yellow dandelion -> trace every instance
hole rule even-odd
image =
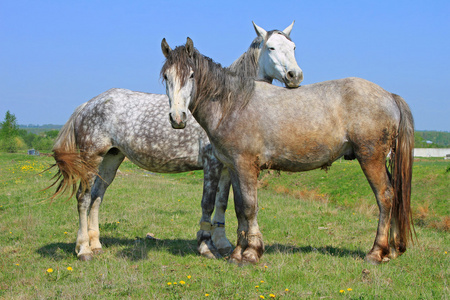
[[[258,296],[262,299],[264,299],[266,298],[262,295]]]
[[[177,282],[172,283],[175,285],[177,285]]]
[[[207,297],[211,294],[207,294],[206,292],[205,297]]]
[[[68,266],[70,267],[67,267],[67,269],[68,271],[72,271],[73,270],[72,267]]]
[[[119,224],[121,222],[118,221],[115,223]]]
[[[259,282],[264,283],[264,281],[262,280]]]
[[[184,281],[180,281],[180,284],[183,285],[186,283]]]
[[[352,291],[352,288],[348,288],[347,291]]]
[[[288,292],[289,290],[290,289],[286,288],[285,291]]]
[[[259,288],[259,285],[256,285],[255,288]]]
[[[345,291],[343,290],[338,291],[341,293],[345,293]]]
[[[188,275],[187,278],[190,279],[191,279],[191,275]]]
[[[19,263],[16,263],[16,266],[19,266]]]
[[[54,269],[51,268],[47,269],[48,274],[49,273],[52,273],[54,271],[52,270]]]
[[[64,234],[68,234],[68,232],[64,232]]]
[[[263,267],[268,268],[268,266],[266,265]]]
[[[275,295],[273,294],[268,295],[272,298],[275,298]]]
[[[167,282],[168,287],[169,286],[173,284],[171,282]]]
[[[444,254],[447,254],[449,252],[445,251]]]

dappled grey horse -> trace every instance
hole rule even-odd
[[[170,121],[174,128],[186,128],[188,109],[206,132],[212,144],[216,156],[228,169],[231,177],[238,223],[236,247],[231,256],[231,262],[257,262],[264,252],[264,246],[257,220],[258,205],[257,200],[257,178],[261,169],[272,169],[296,172],[329,167],[337,158],[357,159],[375,195],[379,209],[379,219],[376,237],[372,248],[366,256],[367,261],[376,264],[396,257],[406,251],[407,243],[412,236],[412,227],[410,203],[414,137],[413,117],[404,99],[383,89],[375,84],[359,78],[348,78],[323,82],[292,89],[283,88],[239,76],[231,73],[195,50],[192,40],[188,38],[186,44],[171,50],[164,38],[161,45],[166,61],[162,69],[170,104]],[[388,166],[386,157],[391,153]]]
[[[213,155],[210,143],[203,129],[195,121],[187,131],[178,131],[171,128],[167,122],[167,113],[169,106],[167,96],[137,92],[123,89],[110,89],[78,107],[60,132],[53,149],[56,165],[59,169],[54,185],[61,179],[54,196],[72,187],[72,196],[75,192],[77,181],[81,181],[77,194],[79,218],[79,227],[75,250],[80,260],[90,260],[93,254],[101,251],[98,217],[99,208],[106,190],[115,177],[118,167],[126,157],[140,167],[153,172],[172,173],[204,169],[204,188],[202,200],[202,215],[197,239],[199,253],[210,258],[231,252],[232,247],[225,235],[225,215],[230,187],[230,179],[227,171]],[[268,32],[254,24],[257,36],[248,50],[228,68],[228,72],[236,72],[247,77],[256,77],[268,82],[276,79],[291,87],[298,86],[303,77],[302,72],[295,60],[294,50],[295,46],[289,38],[293,23],[283,31],[276,30]],[[211,215],[216,204],[216,212],[211,223]],[[192,118],[187,113],[186,118]]]

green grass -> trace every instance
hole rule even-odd
[[[0,299],[81,299],[115,298],[180,299],[259,299],[261,295],[270,300],[270,294],[283,299],[318,298],[369,299],[449,299],[450,235],[445,223],[449,216],[449,162],[428,159],[417,161],[414,166],[412,199],[419,243],[409,248],[403,256],[386,264],[375,266],[366,264],[363,259],[372,244],[376,232],[377,212],[373,195],[357,163],[345,161],[335,163],[327,173],[320,170],[303,173],[263,172],[260,177],[259,202],[259,222],[267,250],[258,264],[241,267],[228,263],[224,260],[207,260],[196,253],[196,234],[201,213],[200,206],[202,179],[202,172],[191,172],[180,174],[154,174],[145,171],[128,162],[121,165],[120,172],[106,194],[100,213],[101,239],[105,252],[89,262],[78,262],[74,253],[78,219],[75,200],[57,199],[52,202],[47,200],[52,191],[37,192],[48,185],[55,170],[36,175],[53,162],[52,158],[0,153]],[[234,244],[237,223],[231,199],[227,215],[227,235]],[[145,240],[145,234],[152,232],[159,240]]]

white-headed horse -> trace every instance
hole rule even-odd
[[[225,235],[225,214],[230,186],[230,180],[227,172],[219,161],[213,156],[209,140],[200,126],[194,122],[191,128],[184,132],[172,129],[166,121],[166,112],[169,108],[167,96],[163,95],[144,93],[121,89],[110,89],[78,107],[60,132],[53,149],[56,165],[59,169],[55,184],[61,179],[54,196],[72,187],[72,196],[75,191],[77,182],[81,181],[77,194],[79,218],[79,227],[75,250],[80,260],[91,260],[94,253],[101,252],[102,247],[99,238],[100,233],[98,219],[99,208],[106,190],[115,177],[118,167],[126,157],[135,164],[152,172],[173,173],[204,169],[204,191],[202,199],[202,215],[197,239],[199,253],[208,257],[216,257],[231,251],[232,247]],[[232,64],[229,70],[247,77],[258,77],[271,83],[274,78],[291,87],[297,87],[304,76],[295,59],[294,50],[295,46],[290,37],[293,23],[282,31],[275,30],[268,32],[254,24],[257,36],[246,53]],[[216,203],[216,212],[211,223],[211,216]],[[186,113],[185,118],[191,117]]]
[[[379,221],[375,241],[366,258],[370,263],[378,263],[396,257],[406,251],[408,239],[412,237],[410,200],[414,137],[413,117],[407,104],[401,97],[386,91],[374,83],[358,78],[350,78],[328,81],[304,86],[294,89],[287,89],[241,77],[230,72],[195,50],[192,40],[188,38],[186,45],[171,49],[163,38],[162,49],[166,59],[161,71],[165,82],[170,104],[170,120],[174,128],[183,128],[187,125],[184,116],[189,109],[194,117],[207,133],[217,158],[228,168],[232,181],[238,225],[237,245],[231,256],[233,262],[257,262],[263,253],[264,247],[257,220],[258,205],[257,198],[257,178],[260,170],[266,168],[296,172],[329,167],[334,161],[343,156],[347,159],[357,159],[375,195],[379,208]],[[390,169],[386,166],[388,153],[391,153]]]

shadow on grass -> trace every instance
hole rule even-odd
[[[331,246],[304,246],[300,247],[291,245],[275,244],[265,245],[265,253],[268,254],[281,253],[285,254],[302,253],[316,253],[340,257],[351,257],[364,259],[366,255],[366,252],[359,250],[351,250],[343,248],[338,248]]]
[[[104,236],[101,240],[104,252],[109,252],[108,248],[112,248],[119,247],[124,248],[117,252],[116,256],[128,259],[133,261],[148,260],[150,252],[167,252],[177,256],[198,256],[196,240],[176,239],[151,240],[146,238],[138,238],[133,239],[117,238],[109,236]],[[280,244],[268,244],[265,248],[265,254],[272,254],[281,253],[285,254],[304,253],[316,253],[340,257],[351,257],[364,259],[366,252],[359,250],[351,250],[343,248],[338,248],[331,246],[299,246]],[[61,260],[71,258],[76,258],[75,250],[75,243],[53,243],[44,246],[38,249],[37,253],[44,257],[50,258],[56,260]]]
[[[148,259],[148,252],[165,251],[174,255],[181,256],[194,255],[198,255],[196,248],[197,246],[197,240],[176,239],[172,240],[168,239],[162,240],[152,240],[145,238],[125,239],[127,238],[117,238],[109,236],[105,236],[100,238],[104,252],[108,252],[109,247],[125,246],[125,248],[116,253],[117,257],[123,257],[135,261]],[[75,247],[75,243],[52,243],[42,247],[37,250],[37,253],[43,257],[50,258],[57,261],[70,258],[76,258]]]

